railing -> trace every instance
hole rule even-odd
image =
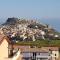
[[[40,58],[49,60],[50,58],[51,60],[51,56],[45,56],[41,55],[43,56],[38,55],[37,54],[36,59],[40,59]]]
[[[21,58],[20,51],[19,51],[13,56],[12,60],[19,60],[17,59],[21,60]]]

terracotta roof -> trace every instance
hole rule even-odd
[[[43,47],[41,48],[24,48],[23,47],[22,52],[49,52],[49,50],[54,51],[58,51],[58,47]]]
[[[37,48],[39,47],[34,48],[30,48],[30,46],[23,46],[17,45],[13,45],[14,48],[18,48],[22,51],[20,52],[49,52],[49,50],[54,51],[58,51],[59,50],[58,47],[45,47]]]
[[[30,48],[30,46],[25,46],[13,45],[14,48],[18,48],[22,51],[20,52],[48,52],[49,50],[41,48]]]
[[[58,51],[60,49],[57,47],[42,47],[42,48],[53,51]]]
[[[29,48],[27,49],[25,48],[20,51],[22,52],[49,52],[49,50],[45,50],[40,48]]]
[[[4,35],[0,34],[0,41],[3,39]]]
[[[8,43],[12,43],[11,42],[8,37],[3,34],[0,34],[0,45],[2,43],[4,39],[6,39]]]

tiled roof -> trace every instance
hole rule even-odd
[[[0,41],[4,38],[4,34],[0,34]]]
[[[21,52],[48,52],[49,50],[38,48],[30,48],[30,46],[22,46],[14,45],[14,48],[18,48],[21,49]]]
[[[49,50],[45,50],[40,48],[27,48],[29,49],[24,48],[23,50],[22,48],[22,52],[49,52]]]
[[[53,51],[58,51],[60,49],[57,47],[42,47],[42,48]]]
[[[18,48],[22,51],[20,52],[49,52],[49,50],[54,51],[58,51],[58,47],[45,47],[37,48],[39,47],[34,48],[30,48],[30,46],[24,46],[14,45],[14,48]]]
[[[3,34],[0,34],[0,45],[2,43],[4,39],[6,39],[8,43],[12,43],[11,42],[8,37]]]

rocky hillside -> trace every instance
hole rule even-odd
[[[15,40],[22,41],[31,41],[40,40],[44,40],[49,39],[50,40],[55,39],[53,40],[58,39],[60,39],[60,35],[59,32],[58,32],[53,28],[50,26],[46,24],[42,24],[38,22],[35,20],[28,20],[24,19],[12,18],[8,18],[5,23],[1,25],[0,30],[2,30],[4,34],[5,34],[11,38],[11,39],[15,41]]]

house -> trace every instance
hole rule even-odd
[[[12,51],[13,51],[11,42],[5,35],[1,34],[0,37],[0,58],[7,58],[12,55]],[[11,48],[11,49],[10,50],[10,48]]]
[[[22,57],[23,55],[22,60],[58,60],[59,56],[59,51],[58,47],[37,47],[25,46],[13,45],[15,46],[13,47],[17,49],[18,47],[21,51],[21,52]]]
[[[9,60],[18,60],[19,57],[19,60],[58,60],[59,56],[59,48],[57,47],[37,47],[35,46],[31,47],[33,46],[29,46],[21,45],[23,46],[14,44],[13,43],[8,37],[3,34],[0,34],[0,60],[1,60],[5,59],[3,60],[10,58],[12,58]],[[1,59],[2,58],[4,59]]]
[[[45,49],[49,50],[49,53],[51,57],[51,60],[58,60],[59,56],[59,48],[57,47],[42,47]]]
[[[0,60],[18,60],[18,58],[21,60],[23,59],[19,58],[20,56],[19,57],[20,51],[18,53],[18,50],[14,52],[13,48],[13,44],[12,43],[10,39],[9,41],[9,38],[3,34],[0,34]],[[15,58],[14,59],[14,57],[15,57]]]

